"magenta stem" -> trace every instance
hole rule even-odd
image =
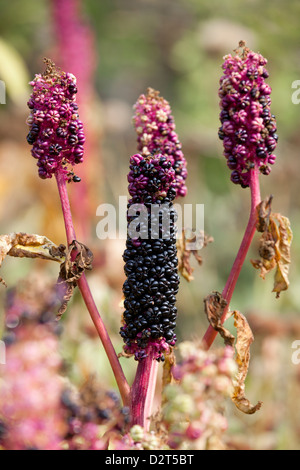
[[[222,297],[227,301],[227,305],[223,313],[221,321],[224,322],[226,318],[231,300],[243,265],[248,252],[256,230],[257,215],[256,208],[261,201],[259,181],[259,173],[257,168],[251,170],[250,176],[251,208],[248,223],[237,255],[222,294]],[[218,333],[210,326],[209,326],[202,340],[202,344],[205,349],[209,349],[213,343]]]
[[[150,421],[155,393],[158,368],[158,361],[154,357],[154,353],[150,350],[148,356],[140,361],[138,365],[136,375],[131,390],[131,425],[139,425],[148,431],[150,427]]]
[[[101,340],[111,366],[121,395],[124,405],[128,406],[130,399],[130,388],[123,371],[107,331],[98,310],[87,282],[85,274],[84,273],[77,282],[77,284],[95,327]],[[57,183],[65,225],[67,241],[69,246],[76,238],[76,236],[72,218],[70,204],[67,191],[66,182],[64,176],[59,172],[55,175]]]

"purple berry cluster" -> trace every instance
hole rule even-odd
[[[235,51],[237,55],[227,55],[223,64],[224,75],[220,79],[219,97],[221,98],[220,105],[221,110],[220,119],[222,125],[219,130],[219,138],[223,141],[224,153],[229,169],[232,170],[231,179],[235,184],[239,184],[243,187],[249,187],[251,169],[258,168],[262,174],[267,175],[271,172],[270,165],[274,164],[276,157],[273,153],[276,147],[278,138],[275,116],[271,112],[270,108],[271,102],[271,87],[264,82],[269,75],[265,67],[267,61],[262,55],[253,52],[246,48],[244,42],[240,41],[240,48]]]
[[[159,92],[149,88],[146,95],[142,94],[135,105],[135,114],[133,120],[136,131],[138,135],[138,151],[144,156],[159,152],[167,157],[171,163],[175,173],[175,179],[172,186],[176,189],[176,196],[185,196],[187,192],[187,188],[185,182],[187,175],[186,161],[182,150],[182,146],[175,131],[175,125],[173,116],[171,114],[171,109],[169,104],[164,98],[159,96]]]
[[[172,202],[176,196],[176,190],[174,186],[175,172],[169,159],[161,154],[145,157],[138,154],[131,157],[128,179],[131,198],[128,205],[127,220],[129,226],[137,216],[129,212],[133,204],[142,204],[146,211],[146,216],[139,226],[139,238],[127,238],[125,251],[123,257],[125,264],[124,270],[127,277],[123,285],[124,303],[123,325],[119,331],[125,343],[125,353],[134,354],[136,360],[141,360],[148,356],[150,349],[158,361],[164,360],[164,353],[169,351],[170,346],[174,346],[176,339],[174,331],[176,325],[177,309],[175,305],[179,284],[175,223],[176,215]],[[162,221],[168,216],[170,222],[167,231]],[[153,216],[153,205],[159,208],[160,214]],[[158,236],[153,236],[155,230]]]
[[[85,136],[82,123],[79,119],[78,108],[76,101],[77,86],[76,85],[76,78],[70,73],[66,73],[58,70],[50,60],[46,59],[47,68],[44,74],[38,74],[30,84],[34,88],[28,103],[31,113],[27,121],[30,128],[27,138],[28,143],[32,146],[32,156],[37,159],[37,163],[39,175],[42,179],[51,178],[55,173],[60,172],[66,175],[74,175],[70,170],[74,165],[83,162]],[[77,176],[72,176],[75,182],[80,180]]]

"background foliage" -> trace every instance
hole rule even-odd
[[[241,39],[245,39],[248,46],[268,57],[269,82],[272,88],[272,109],[277,118],[279,139],[277,150],[278,159],[269,178],[261,177],[262,196],[274,194],[273,210],[289,217],[294,231],[290,289],[277,300],[272,292],[272,276],[263,282],[247,260],[231,305],[248,315],[256,336],[248,382],[249,395],[264,402],[263,410],[253,417],[238,415],[229,403],[230,438],[242,448],[300,449],[299,367],[291,363],[291,342],[300,338],[300,327],[298,323],[300,274],[297,268],[300,255],[299,180],[299,142],[300,106],[292,103],[292,82],[300,78],[300,3],[296,0],[247,0],[242,3],[238,0],[210,1],[184,0],[85,0],[81,12],[94,31],[97,62],[94,83],[95,97],[89,116],[92,145],[87,157],[89,170],[87,181],[90,198],[90,239],[86,240],[96,255],[95,269],[90,278],[94,293],[118,351],[123,348],[118,333],[121,315],[121,287],[124,279],[122,255],[124,240],[101,241],[96,238],[97,206],[103,202],[118,203],[119,195],[127,195],[128,157],[136,151],[134,130],[131,125],[132,107],[138,96],[149,86],[158,89],[171,104],[189,168],[187,203],[205,203],[205,230],[215,241],[203,251],[204,265],[199,268],[195,266],[195,280],[189,285],[183,279],[178,299],[179,314],[178,327],[179,340],[200,338],[207,327],[203,312],[203,298],[213,290],[222,291],[246,224],[249,204],[249,192],[231,184],[221,145],[217,138],[219,106],[217,93],[223,56],[233,50]],[[42,57],[52,57],[59,64],[50,2],[43,0],[16,0],[12,2],[0,0],[0,77],[7,85],[7,105],[0,105],[0,232],[22,231],[44,234],[58,244],[64,241],[63,222],[53,181],[40,182],[26,140],[27,100],[30,92],[28,80],[43,69]],[[61,348],[73,380],[81,382],[88,373],[95,371],[113,388],[114,383],[101,347],[93,334],[89,320],[79,298],[75,297],[64,319],[65,327]],[[2,275],[10,287],[34,271],[43,277],[56,279],[55,268],[44,263],[7,259],[2,269]],[[132,376],[135,365],[133,361],[123,360],[128,375]],[[249,257],[256,257],[257,237]],[[78,187],[74,184],[70,191],[73,196]],[[76,201],[72,208],[76,220]]]

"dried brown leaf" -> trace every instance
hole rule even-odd
[[[234,389],[232,399],[238,409],[244,413],[249,414],[253,414],[261,408],[262,403],[258,402],[256,405],[252,405],[249,400],[245,396],[245,381],[248,373],[250,358],[250,347],[254,339],[253,334],[247,320],[244,315],[237,311],[234,311],[232,315],[234,316],[234,325],[237,330],[237,337],[235,346],[236,352],[236,361],[238,368],[238,372],[235,380],[234,381]]]
[[[264,200],[258,205],[256,209],[257,211],[257,221],[256,228],[258,232],[264,232],[268,229],[270,214],[271,216],[271,206],[273,198],[272,194]]]
[[[173,367],[176,365],[176,359],[174,351],[173,352],[173,348],[170,353],[166,355],[165,354],[165,359],[163,367],[163,370],[162,383],[164,389],[167,385],[177,382],[173,375],[172,372]]]
[[[278,228],[276,225],[277,233],[277,241],[275,245],[277,268],[275,275],[275,278],[273,292],[276,292],[278,298],[280,296],[280,292],[288,289],[289,285],[289,279],[288,279],[290,263],[291,263],[291,244],[293,239],[293,235],[289,219],[285,217],[280,214],[273,214],[273,216],[277,221],[279,223]]]
[[[260,239],[259,250],[260,259],[250,261],[255,268],[260,270],[260,275],[264,280],[267,273],[276,268],[273,292],[276,292],[276,296],[279,297],[281,292],[288,289],[289,285],[289,268],[291,261],[291,256],[290,252],[293,235],[289,219],[280,214],[271,212],[271,206],[272,196],[261,202],[257,209],[258,217],[257,230],[263,232]]]
[[[222,318],[224,310],[227,305],[227,301],[223,298],[221,294],[217,292],[213,292],[213,293],[207,296],[204,300],[204,306],[207,317],[210,324],[221,336],[224,340],[225,344],[228,345],[233,346],[235,339],[233,335],[222,325]]]
[[[84,272],[92,269],[93,254],[89,248],[75,239],[69,246],[66,254],[65,261],[61,263],[59,276],[57,283],[58,294],[61,301],[61,306],[58,312],[57,318],[60,319],[63,314],[66,310],[69,302],[73,295],[73,293],[78,281]]]
[[[7,255],[22,258],[24,257],[29,258],[37,258],[59,262],[61,263],[65,257],[65,246],[61,245],[57,246],[46,237],[34,234],[21,233],[13,233],[0,236],[0,268],[3,261]],[[0,278],[0,281],[5,285],[4,279]]]
[[[59,320],[65,312],[67,309],[68,304],[72,297],[74,292],[75,286],[73,283],[69,283],[59,277],[57,283],[57,295],[59,302],[60,300],[61,305],[57,313],[56,319]]]

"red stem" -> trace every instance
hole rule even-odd
[[[128,406],[130,397],[130,388],[123,371],[107,331],[98,310],[87,282],[85,274],[84,273],[77,282],[78,287],[100,338],[107,355],[115,377],[124,405]],[[56,178],[64,220],[68,245],[70,245],[76,238],[76,236],[72,218],[70,204],[67,191],[66,182],[64,176],[58,172]]]
[[[140,425],[148,432],[150,425],[150,417],[151,417],[157,377],[158,366],[158,362],[154,359],[152,350],[150,351],[147,357],[139,362],[134,382],[131,389],[131,409],[132,425]]]
[[[248,252],[256,230],[256,225],[257,217],[256,208],[261,201],[259,182],[259,173],[257,168],[251,170],[250,176],[251,206],[250,215],[243,239],[241,243],[240,247],[224,289],[221,296],[227,301],[227,305],[224,311],[221,319],[222,323],[225,321],[234,290],[246,257]],[[205,349],[209,349],[214,341],[218,333],[210,326],[209,326],[202,340],[202,344]]]

